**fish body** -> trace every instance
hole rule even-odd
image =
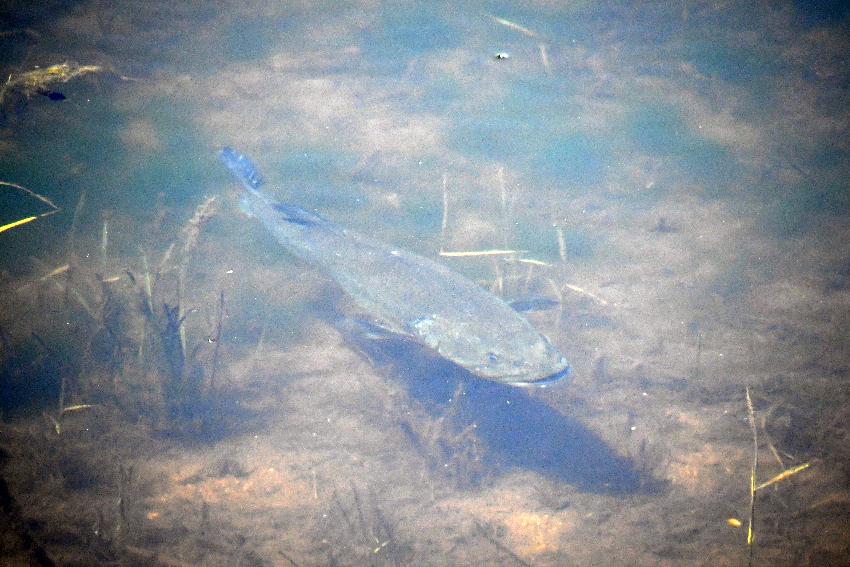
[[[247,190],[241,205],[244,211],[261,222],[290,253],[317,267],[336,282],[376,324],[394,333],[411,338],[479,377],[511,385],[548,385],[570,374],[570,367],[563,355],[543,336],[505,302],[468,279],[431,260],[342,227],[295,205],[274,202],[259,190],[261,182],[253,163],[247,158],[225,147],[220,153],[221,160]]]
[[[53,101],[58,101],[65,100],[66,96],[60,92],[42,88],[37,90],[38,94],[45,96]]]

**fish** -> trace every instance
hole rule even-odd
[[[63,93],[43,88],[38,88],[37,93],[46,97],[53,101],[58,101],[65,100],[66,96]]]
[[[362,233],[341,226],[299,206],[275,201],[262,191],[263,181],[251,159],[225,146],[218,157],[245,189],[239,206],[248,216],[259,220],[288,252],[308,264],[316,267],[340,287],[377,327],[420,344],[479,378],[514,386],[548,386],[570,375],[571,368],[567,360],[552,343],[504,301],[467,278],[430,259],[380,241]]]

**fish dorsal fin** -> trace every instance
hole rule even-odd
[[[558,306],[559,302],[553,299],[542,297],[534,297],[530,298],[514,300],[507,303],[516,311],[520,313],[529,313],[549,310]]]
[[[283,221],[304,226],[332,226],[330,222],[318,215],[310,212],[300,207],[294,205],[283,203],[273,203],[271,208],[280,214]]]

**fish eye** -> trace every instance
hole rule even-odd
[[[489,362],[494,363],[499,361],[499,356],[495,353],[492,352],[488,352],[486,356],[487,356],[488,363]]]

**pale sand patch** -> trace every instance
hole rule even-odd
[[[715,445],[705,444],[701,449],[687,453],[675,455],[667,467],[666,476],[670,482],[685,489],[689,494],[705,496],[719,492],[722,485],[737,481],[733,477],[742,471],[735,469],[741,462],[745,462],[746,452],[742,450],[735,450],[732,455],[723,453]]]
[[[575,531],[580,521],[579,513],[573,509],[564,510],[554,513],[529,509],[528,495],[521,492],[507,489],[496,493],[490,492],[479,497],[460,499],[447,499],[437,505],[441,508],[446,508],[443,513],[450,517],[454,511],[459,511],[465,516],[476,518],[479,523],[504,526],[507,532],[506,543],[512,551],[525,558],[532,560],[541,555],[557,553],[564,538]]]
[[[371,81],[345,73],[345,68],[357,57],[357,49],[340,50],[336,59],[329,58],[327,54],[274,54],[268,60],[248,66],[234,64],[208,79],[205,88],[209,93],[211,104],[201,109],[197,117],[203,129],[246,152],[265,147],[281,147],[290,142],[294,146],[329,146],[363,155],[378,151],[383,153],[410,156],[435,154],[443,151],[443,119],[433,115],[412,113],[403,107],[404,93],[397,93],[376,81]],[[304,69],[312,69],[317,66],[329,68],[327,73],[305,74]]]
[[[565,515],[556,516],[549,514],[524,511],[514,511],[502,519],[508,531],[508,535],[517,553],[524,556],[533,556],[545,553],[556,553],[559,549],[559,542],[562,535],[573,530],[574,522],[564,517]]]
[[[234,506],[238,508],[249,507],[256,507],[258,502],[262,502],[262,507],[276,509],[301,507],[312,498],[312,489],[309,482],[295,478],[273,462],[239,476],[225,475],[215,477],[206,475],[201,467],[194,465],[187,465],[173,472],[169,477],[169,487],[153,500],[147,513],[148,519],[155,520],[161,516],[160,509],[172,507],[176,501],[203,502],[209,505]]]
[[[738,156],[763,159],[765,155],[767,146],[762,130],[754,124],[735,116],[734,112],[743,102],[734,98],[735,94],[730,88],[725,94],[728,99],[721,109],[716,109],[714,104],[692,86],[684,86],[675,80],[663,77],[643,75],[634,79],[636,85],[682,113],[683,119],[690,128],[690,134],[717,143],[734,151]]]

